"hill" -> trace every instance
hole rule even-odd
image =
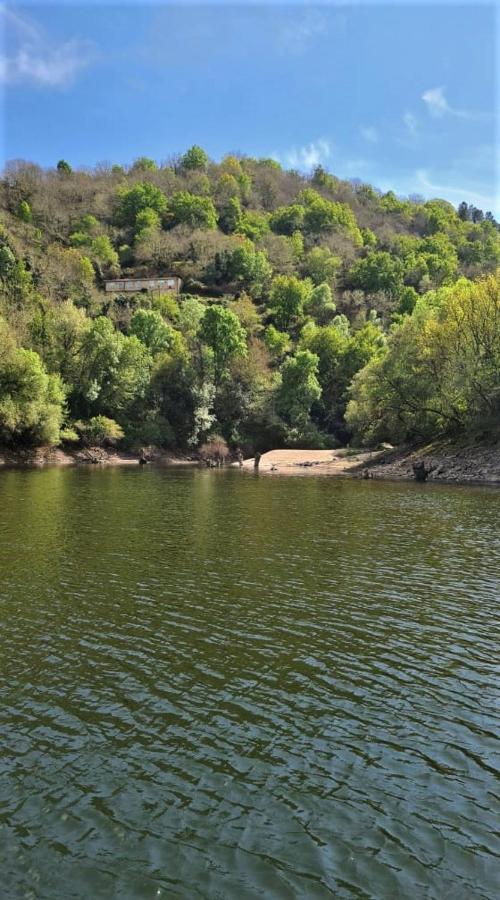
[[[364,184],[342,181],[320,167],[309,177],[283,169],[273,160],[228,156],[216,165],[201,148],[196,147],[163,165],[142,157],[128,169],[110,164],[76,172],[62,159],[52,171],[21,160],[7,165],[0,186],[0,442],[5,446],[120,444],[125,447],[152,445],[183,453],[219,436],[233,449],[239,446],[249,452],[283,446],[331,447],[348,441],[400,443],[451,434],[492,434],[500,419],[499,225],[491,214],[462,203],[457,210],[444,200],[402,199]],[[182,294],[104,292],[104,280],[119,276],[178,275],[182,280]]]

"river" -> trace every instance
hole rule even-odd
[[[500,561],[500,492],[495,490],[312,477],[272,478],[248,472],[141,468],[55,469],[0,472],[0,873],[3,897],[41,900],[167,898],[227,900],[335,898],[493,900],[497,895],[499,869],[500,759],[498,690]]]

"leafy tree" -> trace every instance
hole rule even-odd
[[[338,230],[345,230],[355,241],[358,245],[362,245],[362,237],[353,212],[347,204],[327,200],[315,191],[311,189],[306,189],[299,194],[298,200],[305,205],[304,224],[304,229],[313,234],[329,233]]]
[[[57,162],[57,171],[62,175],[67,175],[71,174],[73,170],[69,163],[66,160],[62,159]]]
[[[367,443],[386,439],[396,442],[430,438],[444,433],[462,431],[478,423],[498,423],[500,412],[500,305],[498,278],[492,276],[476,283],[461,280],[452,286],[430,294],[418,302],[411,316],[405,316],[400,326],[389,335],[386,354],[373,359],[355,378],[346,417],[357,438]]]
[[[248,240],[242,240],[232,250],[216,255],[213,266],[209,272],[210,276],[216,284],[233,284],[238,288],[246,290],[256,297],[260,297],[265,287],[271,278],[272,270],[265,251],[257,250],[252,242]]]
[[[93,239],[90,244],[90,253],[93,258],[108,268],[118,267],[119,263],[119,258],[118,254],[113,247],[109,238],[107,235],[102,235]]]
[[[137,183],[132,189],[125,186],[119,188],[117,194],[117,202],[114,219],[117,225],[128,226],[133,227],[136,223],[136,218],[138,213],[146,209],[152,209],[161,216],[167,211],[167,199],[163,192],[156,186],[148,182]]]
[[[63,421],[65,396],[63,386],[59,376],[47,373],[39,356],[35,351],[22,348],[17,346],[5,322],[0,319],[0,437],[4,443],[43,444],[56,444],[59,439],[61,426]]]
[[[82,412],[110,414],[113,412],[118,415],[127,409],[133,401],[144,396],[149,380],[151,357],[146,347],[135,335],[127,337],[115,331],[111,321],[103,316],[93,321],[85,335],[80,348],[80,376],[74,389],[76,408],[83,407]]]
[[[208,165],[208,156],[204,150],[197,145],[193,145],[181,158],[181,164],[184,169],[189,170],[205,170]]]
[[[293,276],[286,276],[282,275],[274,278],[272,283],[269,300],[269,306],[273,313],[276,322],[279,327],[287,329],[302,316],[305,304],[310,298],[312,286],[309,280],[301,280]]]
[[[400,294],[403,284],[403,265],[399,260],[393,259],[387,251],[369,251],[367,255],[356,262],[349,272],[349,281],[352,287],[361,289],[372,294],[378,291],[384,291],[391,297],[397,298]]]
[[[333,300],[331,288],[327,283],[323,283],[316,286],[312,291],[306,303],[306,312],[313,317],[318,324],[323,325],[333,318],[336,310],[336,306]]]
[[[221,378],[226,374],[229,361],[236,356],[247,356],[246,334],[237,317],[233,312],[219,305],[212,305],[207,308],[201,321],[199,332],[200,338],[212,350],[214,366],[214,379],[216,384],[220,382]]]
[[[173,348],[176,338],[176,333],[172,327],[164,321],[160,313],[154,310],[139,309],[134,312],[131,320],[130,333],[136,336],[148,349],[153,356],[163,351],[169,351]]]
[[[124,438],[124,432],[120,425],[114,420],[103,415],[93,416],[88,422],[76,422],[76,428],[86,446],[113,446]]]
[[[278,234],[291,235],[295,232],[300,231],[304,225],[305,207],[300,204],[293,204],[286,207],[281,207],[271,214],[270,219],[270,228]]]
[[[191,228],[214,229],[217,227],[217,214],[213,202],[210,198],[197,196],[186,191],[182,191],[174,194],[169,203],[169,214],[171,217],[171,224],[182,224],[187,225]]]
[[[242,210],[239,198],[235,197],[231,197],[230,199],[219,207],[219,226],[224,233],[229,234],[233,233],[238,230],[242,220]]]
[[[18,205],[16,212],[17,215],[20,220],[26,223],[31,223],[33,218],[31,207],[29,203],[25,200],[21,200]]]
[[[278,331],[272,324],[267,327],[264,336],[265,345],[273,360],[276,361],[281,361],[286,353],[291,349],[291,340],[288,333]]]
[[[241,215],[241,216],[236,228],[236,232],[244,235],[252,241],[256,241],[260,239],[269,232],[269,223],[268,216],[257,212],[248,211]]]
[[[277,397],[277,409],[291,425],[300,429],[306,427],[308,422],[312,404],[321,397],[321,388],[317,376],[318,372],[319,360],[317,356],[308,350],[302,350],[285,360],[281,369],[282,382]]]
[[[156,171],[158,167],[156,163],[153,159],[144,156],[136,159],[133,164],[132,168],[132,172],[143,172]]]
[[[320,285],[325,282],[329,284],[334,280],[339,270],[341,263],[341,259],[333,254],[325,247],[315,247],[306,253],[302,263],[302,270],[305,276],[309,276],[315,285]]]

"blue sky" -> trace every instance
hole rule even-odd
[[[63,156],[76,166],[105,161],[128,163],[141,154],[164,160],[197,142],[216,160],[229,151],[278,158],[285,166],[307,170],[320,163],[341,177],[361,179],[398,193],[445,197],[455,204],[463,199],[500,214],[496,172],[496,18],[493,4],[417,3],[269,3],[130,3],[63,2],[48,4],[2,4],[1,8],[2,159],[25,158],[50,166]]]

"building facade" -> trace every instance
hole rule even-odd
[[[153,291],[161,293],[179,293],[181,288],[182,282],[178,276],[164,276],[153,278],[119,278],[105,281],[105,290],[108,292],[144,292]]]

